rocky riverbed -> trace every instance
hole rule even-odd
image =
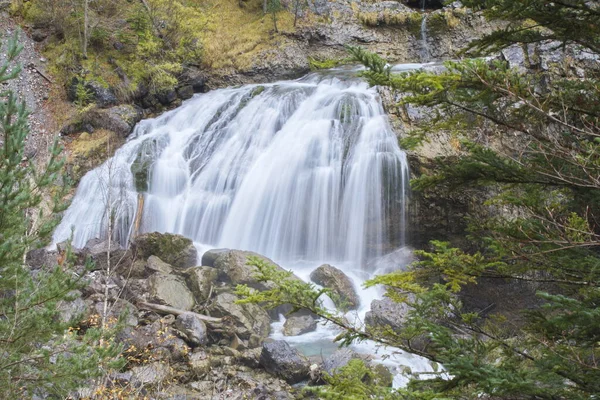
[[[84,315],[83,326],[96,326],[103,317],[112,322],[127,315],[114,340],[122,345],[127,364],[123,370],[112,372],[103,387],[82,388],[77,395],[82,398],[93,391],[114,387],[130,395],[154,398],[235,399],[287,399],[297,397],[304,387],[323,384],[322,371],[330,374],[356,357],[369,361],[373,356],[346,349],[307,358],[284,340],[271,340],[271,324],[289,309],[267,310],[255,304],[239,304],[234,289],[240,283],[263,290],[272,286],[272,282],[257,281],[254,267],[247,265],[248,257],[253,256],[277,265],[267,258],[252,252],[223,249],[211,250],[200,256],[191,241],[181,235],[154,233],[139,235],[127,250],[106,241],[92,240],[82,249],[74,251],[78,261],[75,271],[85,275],[86,284],[72,301],[60,305],[61,317],[66,321],[77,315]],[[341,270],[325,264],[315,271],[314,279],[345,299],[358,298],[347,277]],[[400,326],[407,312],[376,301],[367,322],[368,326]],[[315,314],[297,313],[287,317],[285,334],[296,335],[314,330],[322,323]],[[63,259],[64,245],[59,243],[56,250],[32,250],[26,258],[33,271],[58,263]],[[392,375],[386,367],[373,365],[382,385],[392,385]],[[94,262],[92,269],[86,271],[82,264],[87,258]]]

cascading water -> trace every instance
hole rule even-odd
[[[430,59],[430,53],[428,41],[427,17],[427,14],[423,13],[423,16],[420,29],[420,36],[421,52],[420,57],[422,63],[427,63]],[[423,1],[423,5],[425,4]]]
[[[180,233],[194,240],[198,248],[226,247],[254,251],[272,258],[304,279],[321,263],[329,262],[343,269],[358,285],[379,268],[402,265],[410,255],[401,251],[379,257],[404,244],[409,171],[405,153],[399,147],[375,89],[353,77],[343,77],[343,71],[334,71],[337,76],[313,74],[299,80],[213,91],[190,99],[180,107],[157,118],[141,122],[123,146],[105,163],[83,177],[74,199],[53,237],[55,244],[72,236],[74,247],[83,247],[89,239],[106,237],[108,217],[113,221],[113,239],[125,245],[135,230]],[[318,331],[295,337],[285,337],[291,343],[323,351],[339,332],[329,326],[319,326]],[[402,365],[421,371],[432,371],[425,359],[395,351],[391,359],[398,371]],[[361,308],[346,318],[363,320],[372,299],[381,295],[375,287],[361,291]],[[358,350],[370,354],[378,352],[372,343],[364,342]],[[397,373],[395,386],[406,384],[407,378]],[[281,321],[274,324],[274,337],[281,337]],[[407,65],[399,69],[414,69],[421,65]]]
[[[144,204],[140,230],[180,233],[203,245],[253,250],[277,260],[326,260],[364,262],[383,253],[382,245],[391,241],[403,245],[406,217],[405,206],[408,177],[406,157],[398,146],[396,136],[390,127],[375,90],[358,80],[312,75],[301,80],[264,85],[218,90],[193,98],[181,107],[158,118],[141,122],[125,145],[106,163],[83,177],[73,202],[54,235],[55,243],[69,238],[73,228],[73,245],[82,248],[89,239],[105,236],[107,208],[114,219],[114,239],[126,243],[132,231],[137,209],[138,191],[143,192]],[[106,198],[111,198],[111,206],[107,207]]]

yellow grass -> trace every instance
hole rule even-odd
[[[258,55],[264,51],[286,45],[287,39],[280,33],[289,33],[294,31],[292,14],[286,11],[279,12],[277,16],[277,24],[280,34],[275,33],[271,14],[263,15],[261,7],[263,1],[255,0],[243,1],[244,7],[239,7],[239,0],[208,0],[206,10],[209,15],[209,22],[204,35],[204,46],[203,63],[206,67],[214,69],[228,69],[243,70],[252,65]]]

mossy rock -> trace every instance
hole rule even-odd
[[[197,255],[197,251],[191,240],[181,235],[174,234],[154,232],[143,234],[135,238],[133,244],[134,254],[137,254],[137,258],[141,258],[145,259],[153,255],[160,257],[160,259],[176,268],[183,269],[191,267],[196,265]]]

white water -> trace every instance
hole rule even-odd
[[[429,62],[430,58],[430,53],[428,41],[427,18],[427,14],[424,13],[423,16],[420,29],[420,33],[421,55],[420,53],[421,58],[421,62],[425,63]],[[423,1],[423,6],[425,4]]]
[[[182,106],[155,119],[142,121],[124,146],[106,164],[84,175],[73,202],[53,236],[56,243],[69,238],[73,227],[73,246],[82,248],[89,239],[105,236],[107,187],[111,188],[110,195],[115,221],[114,238],[125,245],[130,235],[137,208],[137,197],[131,167],[137,158],[152,164],[141,227],[142,232],[154,231],[180,233],[204,245],[254,250],[279,261],[326,260],[361,263],[383,254],[382,245],[392,241],[401,246],[404,240],[408,170],[405,153],[400,150],[375,90],[358,80],[313,75],[298,81],[279,82],[261,87],[252,85],[234,89],[223,89],[194,97]]]
[[[405,254],[382,256],[405,242],[408,189],[408,167],[405,153],[400,149],[375,89],[360,80],[334,72],[337,76],[331,74],[311,75],[299,80],[218,90],[195,96],[180,107],[157,118],[142,121],[112,159],[84,176],[72,203],[54,234],[54,244],[73,236],[74,247],[83,247],[91,238],[106,237],[107,215],[114,219],[113,238],[124,245],[131,235],[137,211],[138,194],[131,168],[141,162],[150,165],[147,190],[142,191],[144,205],[140,230],[179,233],[193,239],[199,249],[222,247],[256,251],[267,256],[306,279],[312,270],[325,261],[338,266],[354,279],[357,288],[379,268],[390,270],[406,259]],[[297,343],[314,343],[316,336],[331,342],[336,330],[322,326],[315,332],[288,340]],[[361,307],[353,316],[361,322],[373,299],[382,296],[376,288],[361,291]],[[401,353],[395,363],[424,370],[426,361]],[[373,344],[364,344],[356,349],[374,353]],[[275,323],[275,337],[281,335]]]

